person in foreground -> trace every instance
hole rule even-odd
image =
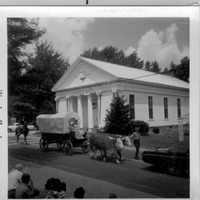
[[[39,197],[39,198],[52,199],[65,199],[66,197],[66,185],[65,183],[60,181],[60,179],[55,178],[51,178],[49,179],[48,179],[45,185],[45,189],[40,192]]]
[[[110,193],[109,196],[109,198],[117,198],[117,195],[114,193]]]
[[[75,189],[77,190],[74,191],[74,198],[81,199],[83,199],[85,194],[85,191],[83,187],[79,187]]]
[[[21,178],[23,174],[22,172],[23,166],[23,165],[19,163],[20,164],[16,164],[15,169],[8,174],[8,198],[11,199],[9,198],[14,199],[15,197],[15,190],[17,187],[21,182]]]
[[[30,179],[30,175],[28,174],[23,174],[21,178],[21,182],[17,187],[15,191],[15,198],[18,199],[27,199],[33,197],[34,193],[33,181]]]

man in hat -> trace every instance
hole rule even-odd
[[[21,178],[23,174],[22,172],[23,166],[23,165],[19,163],[20,164],[16,164],[15,169],[16,170],[11,171],[8,175],[8,198],[15,198],[15,190],[17,187],[21,182]]]

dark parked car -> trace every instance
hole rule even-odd
[[[189,172],[189,148],[165,148],[161,149],[158,149],[146,151],[143,152],[142,157],[142,158],[144,162],[159,166],[165,169],[171,174],[177,174],[182,173]]]

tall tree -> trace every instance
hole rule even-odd
[[[110,46],[109,46],[105,47],[105,48],[101,50],[101,54],[103,57],[104,61],[110,62],[113,63],[121,64],[123,59],[124,59],[125,56],[124,55],[123,51],[119,51],[116,47]]]
[[[101,53],[100,49],[99,51],[98,48],[95,47],[95,48],[87,50],[85,50],[83,54],[81,56],[88,58],[99,60],[103,60]]]
[[[125,62],[123,63],[127,66],[139,69],[142,69],[143,67],[143,62],[138,56],[138,54],[135,50],[134,52],[130,54],[131,55],[125,57]]]
[[[166,76],[169,72],[169,69],[166,67],[165,67],[162,73],[162,74],[166,74]]]
[[[146,61],[144,69],[147,71],[150,71],[151,67],[151,63],[148,61]]]
[[[157,73],[159,73],[161,70],[157,61],[153,61],[155,62],[152,62],[152,66],[150,70],[151,71]]]
[[[173,62],[173,60],[170,64],[170,67],[169,68],[165,67],[165,68],[162,73],[162,74],[166,75],[170,75],[170,76],[174,77],[174,75],[172,71],[173,68],[174,70],[176,66]]]
[[[190,64],[189,64],[190,62],[189,57],[185,57],[181,59],[180,64],[176,65],[172,65],[170,66],[170,70],[176,78],[178,78],[186,82],[189,82],[189,68]]]
[[[144,68],[144,70],[154,72],[156,73],[160,73],[161,69],[159,66],[158,62],[156,61],[155,61],[151,63],[149,62],[151,61],[146,61]]]
[[[67,69],[69,66],[68,60],[63,58],[63,56],[59,52],[54,49],[52,44],[49,44],[46,40],[46,42],[37,43],[35,49],[35,54],[29,57],[28,62],[29,60],[29,66],[27,69],[26,73],[23,74],[20,84],[18,85],[18,89],[21,95],[19,101],[18,101],[20,105],[30,105],[31,110],[32,114],[32,118],[41,113],[55,113],[55,94],[50,90]]]
[[[38,40],[45,32],[45,30],[40,28],[39,28],[37,19],[14,18],[8,18],[7,21],[7,25],[8,47],[8,110],[9,116],[15,116],[15,113],[17,113],[17,110],[21,110],[21,113],[23,109],[20,104],[19,107],[15,104],[20,101],[21,94],[19,89],[19,85],[23,78],[22,76],[24,71],[26,70],[27,64],[25,61],[25,57],[29,54],[24,50],[26,46],[31,44]],[[26,104],[24,110],[26,110],[29,106],[29,110],[34,108],[30,106],[32,105]],[[16,106],[18,107],[16,111]]]
[[[126,104],[126,100],[124,100],[124,97],[117,94],[115,97],[114,96],[110,105],[110,108],[106,110],[107,113],[105,119],[105,126],[104,128],[107,133],[113,134],[126,135],[127,133],[127,126],[130,121],[130,111],[129,106],[130,105]]]
[[[16,85],[21,76],[23,71],[26,67],[27,66],[23,59],[21,59],[28,55],[27,54],[23,49],[23,48],[27,47],[25,46],[34,42],[41,36],[44,34],[45,30],[38,27],[38,20],[36,19],[30,19],[30,20],[23,18],[8,18],[7,22],[8,42],[8,81],[9,89],[8,87],[9,94],[14,95],[19,95],[19,94],[16,88]]]

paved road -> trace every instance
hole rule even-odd
[[[55,145],[51,145],[49,151],[45,153],[40,151],[38,145],[39,137],[31,136],[28,137],[29,145],[25,145],[21,142],[16,144],[12,135],[9,135],[9,149],[8,153],[9,157],[9,166],[14,164],[20,160],[22,162],[26,165],[31,173],[35,178],[34,182],[38,183],[39,185],[43,185],[47,178],[55,175],[61,179],[66,178],[66,182],[70,191],[73,191],[76,186],[83,185],[87,188],[88,194],[88,198],[106,198],[109,192],[109,191],[116,192],[120,198],[151,198],[155,197],[172,198],[185,198],[189,197],[189,179],[184,177],[178,177],[169,175],[144,162],[141,160],[132,160],[133,150],[126,150],[122,153],[125,159],[119,166],[111,161],[105,162],[90,159],[88,154],[84,154],[80,148],[75,148],[73,156],[70,157],[65,155],[57,149]]]

